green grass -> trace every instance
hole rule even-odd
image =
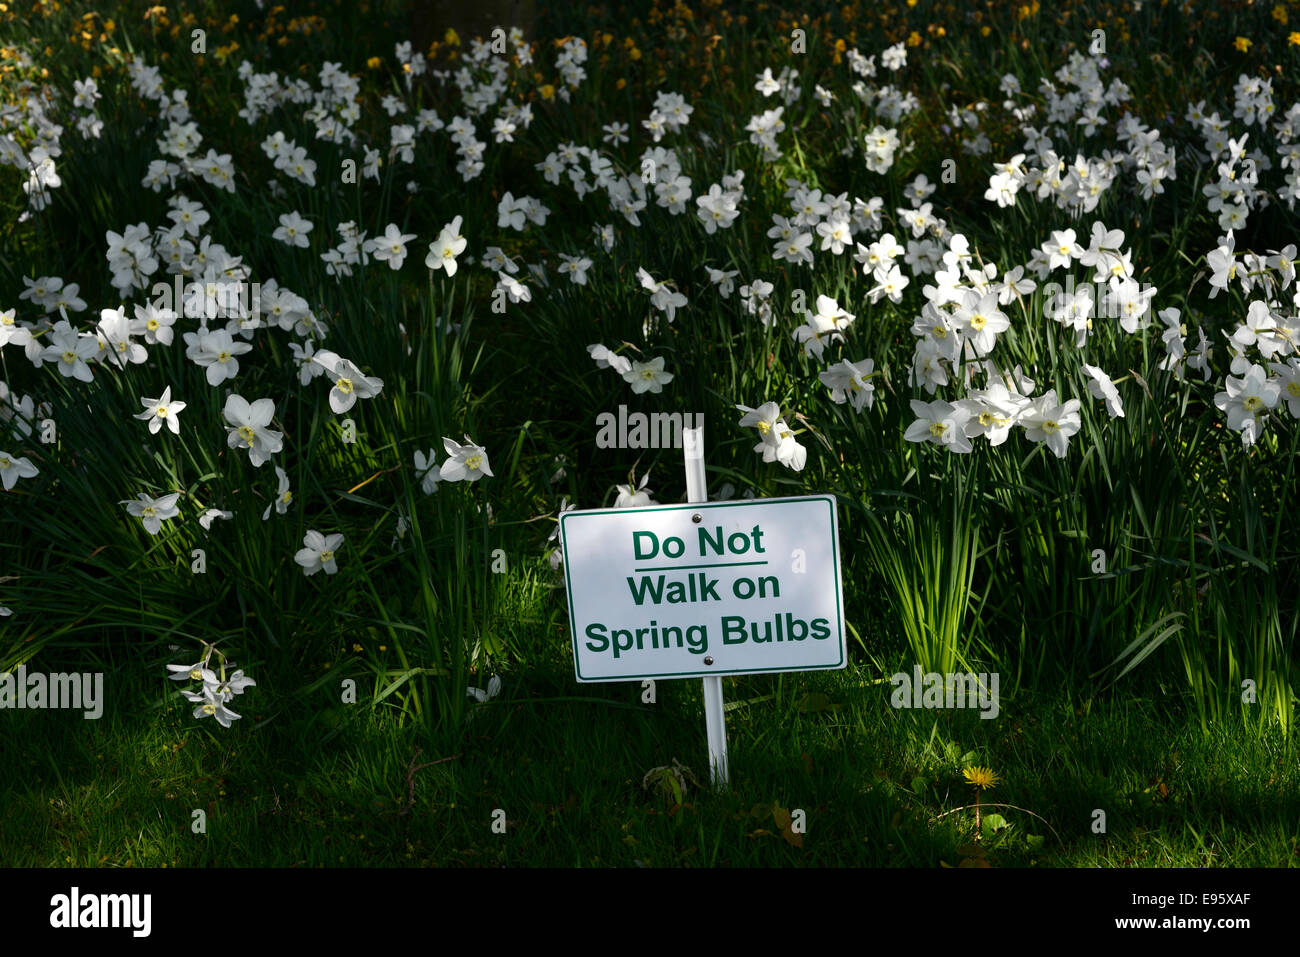
[[[382,707],[341,706],[331,682],[276,719],[258,723],[255,712],[228,731],[193,722],[183,701],[169,700],[126,659],[105,677],[111,706],[99,722],[68,713],[12,712],[5,718],[13,740],[0,782],[9,799],[0,815],[0,841],[6,866],[270,866],[952,866],[980,852],[992,866],[1300,867],[1300,835],[1291,798],[1300,782],[1293,748],[1230,723],[1200,731],[1188,702],[1177,694],[1085,699],[1003,691],[999,720],[985,721],[975,712],[893,710],[887,685],[859,666],[837,673],[726,680],[731,787],[721,794],[689,783],[679,802],[668,789],[643,788],[645,773],[678,760],[707,785],[701,690],[696,681],[659,682],[656,704],[642,704],[640,684],[575,686],[564,646],[552,641],[552,653],[522,673],[507,673],[501,696],[472,711],[463,735],[435,738],[395,723]],[[982,796],[983,812],[1004,818],[976,839],[972,792],[960,770],[972,764],[993,768],[1000,782]],[[784,839],[773,809],[805,812],[801,848]],[[206,834],[192,833],[193,811],[206,811]],[[508,823],[504,835],[491,828],[498,807]],[[1105,812],[1105,834],[1092,832],[1097,808]],[[327,674],[346,671],[348,654]]]

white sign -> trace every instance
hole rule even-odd
[[[563,512],[560,519],[576,674],[579,683],[842,668],[847,664],[835,499],[830,495],[813,496]]]

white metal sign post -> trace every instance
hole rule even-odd
[[[686,504],[563,512],[560,518],[576,677],[579,682],[702,677],[712,781],[723,786],[729,781],[721,676],[841,668],[847,663],[835,500],[831,495],[707,502],[701,429],[683,430],[688,500]]]

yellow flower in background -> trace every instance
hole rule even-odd
[[[998,776],[990,769],[976,766],[965,768],[962,773],[968,783],[981,790],[995,787],[998,782]]]
[[[1296,45],[1300,46],[1300,32],[1291,32],[1288,38],[1288,43],[1291,45]]]
[[[372,70],[379,69],[382,65],[382,59],[378,56],[371,56],[366,62],[367,68]]]
[[[1277,21],[1282,24],[1286,24],[1288,21],[1288,13],[1284,5],[1278,4],[1273,7],[1271,15]]]
[[[539,88],[539,92],[542,98],[546,100],[552,100],[555,95],[555,89],[553,85],[549,84],[544,84]]]
[[[912,31],[908,37],[906,42],[909,47],[917,47],[922,43],[922,39],[918,31]]]
[[[633,46],[630,51],[629,55],[632,60],[637,61],[641,60],[642,54],[638,47]]]
[[[447,45],[454,46],[459,46],[461,42],[459,35],[453,28],[448,28],[444,35],[444,41]]]
[[[625,88],[626,84],[626,79],[622,78],[619,78],[616,84],[616,89],[621,90]]]
[[[1246,52],[1251,45],[1252,41],[1245,37],[1238,36],[1234,41],[1234,47],[1239,51]]]

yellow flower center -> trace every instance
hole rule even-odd
[[[1262,399],[1257,396],[1247,396],[1243,402],[1243,406],[1247,411],[1254,412],[1261,408],[1263,405]]]
[[[247,446],[252,446],[255,439],[255,432],[252,427],[245,425],[237,428],[237,433]]]
[[[75,352],[71,351],[65,351],[62,355],[62,361],[70,364],[76,362],[77,356]]]
[[[987,320],[985,316],[977,313],[978,314],[973,315],[970,321],[971,327],[977,331],[981,330],[985,327]]]
[[[942,437],[948,430],[949,427],[946,423],[936,422],[931,424],[929,430],[932,435],[937,438]]]
[[[1287,384],[1288,393],[1292,396],[1300,398],[1300,381],[1293,381]]]
[[[1059,423],[1055,420],[1048,420],[1044,422],[1042,427],[1045,432],[1052,434],[1059,431]]]
[[[333,550],[323,550],[320,554],[320,559],[322,563],[327,563],[333,560],[335,553]]]
[[[474,454],[466,458],[465,463],[466,467],[470,470],[478,470],[482,463],[484,457],[480,454]]]
[[[353,392],[354,386],[352,380],[341,376],[337,381],[336,386],[342,394],[349,394]]]
[[[757,427],[761,435],[767,435],[771,429],[771,424],[765,421],[760,420],[757,424]]]
[[[223,351],[219,353],[217,357],[217,361],[221,363],[225,363],[229,361],[231,357],[231,353],[228,351],[223,350]]]

